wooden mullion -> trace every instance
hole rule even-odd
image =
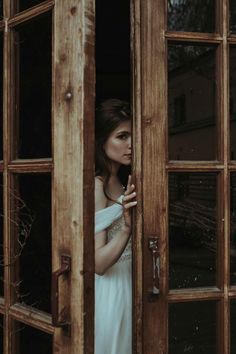
[[[221,290],[217,288],[212,287],[212,288],[193,289],[177,290],[171,290],[168,295],[168,302],[184,302],[190,301],[211,300],[220,300],[223,298],[223,294]]]
[[[232,35],[228,37],[228,43],[231,44],[235,45],[236,43],[236,35]]]
[[[10,307],[9,311],[9,315],[15,320],[19,321],[33,327],[50,334],[54,334],[55,328],[51,323],[52,323],[51,315],[42,312],[34,308],[25,305],[19,304],[15,304]]]
[[[229,154],[229,136],[228,132],[230,131],[229,118],[229,67],[228,44],[227,40],[228,34],[228,0],[226,3],[222,2],[222,19],[221,17],[223,31],[222,54],[222,86],[221,91],[223,115],[223,119],[222,123],[224,135],[223,139],[223,162],[224,166],[223,177],[223,185],[221,199],[223,215],[223,220],[224,225],[223,229],[222,240],[223,251],[221,255],[221,267],[223,264],[223,284],[222,282],[224,298],[222,299],[220,312],[218,320],[218,323],[222,323],[222,327],[217,336],[222,339],[221,349],[224,354],[230,354],[230,320],[229,315],[230,307],[228,293],[229,295],[230,250],[230,177],[228,167],[230,155]]]
[[[4,196],[4,264],[10,264],[10,241],[9,218],[10,203],[9,202],[9,192],[10,187],[9,182],[9,176],[8,171],[7,164],[9,160],[9,141],[8,137],[9,129],[9,123],[11,112],[11,103],[10,101],[11,93],[11,38],[6,21],[6,29],[4,32],[4,57],[3,61],[4,65],[3,94],[3,129],[4,135],[3,139],[4,161],[4,176],[3,180],[4,190],[3,188]],[[11,343],[11,336],[12,330],[10,318],[8,311],[10,306],[10,267],[6,266],[4,269],[4,297],[5,301],[4,338],[4,354],[13,354]],[[4,19],[8,19],[10,16],[10,2],[6,0],[4,2]]]
[[[9,15],[9,18],[8,23],[9,27],[12,27],[17,25],[23,22],[33,19],[33,18],[43,14],[52,10],[54,6],[54,0],[49,0],[51,1],[46,1],[40,4],[23,11],[17,14],[10,17]]]
[[[132,70],[132,97],[133,129],[133,138],[135,149],[133,149],[133,177],[134,175],[137,194],[137,198],[139,202],[135,216],[135,223],[131,234],[135,235],[133,239],[133,328],[133,353],[143,353],[143,340],[142,335],[143,327],[143,288],[143,276],[142,272],[143,262],[143,252],[142,248],[143,236],[143,226],[142,213],[138,211],[142,210],[142,182],[143,178],[142,173],[142,126],[141,103],[141,34],[140,30],[141,12],[141,4],[140,0],[131,0],[131,48]]]
[[[196,43],[214,44],[218,44],[222,42],[222,36],[218,34],[213,33],[211,34],[201,33],[195,32],[167,31],[165,35],[166,37],[169,41],[188,42],[193,43],[198,42]]]
[[[224,165],[222,163],[218,162],[219,163],[213,162],[208,162],[210,161],[205,162],[189,161],[170,161],[170,162],[166,164],[166,169],[169,171],[189,172],[187,171],[196,172],[205,172],[203,171],[216,172],[221,171],[224,169]]]
[[[42,161],[38,160],[24,160],[26,161],[20,160],[22,161],[18,160],[12,162],[8,164],[8,170],[13,173],[22,173],[39,172],[37,173],[44,172],[51,172],[53,167],[53,164],[51,159],[47,159],[43,160],[42,158]]]

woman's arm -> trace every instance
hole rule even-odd
[[[119,258],[123,252],[126,246],[130,236],[131,230],[131,225],[127,225],[126,223],[121,229],[118,236],[114,238],[109,242],[107,242],[107,234],[106,230],[100,232],[95,235],[95,272],[99,275],[103,275]],[[103,184],[101,180],[95,178],[95,211],[101,210],[107,206],[107,200],[104,194],[103,189]],[[125,198],[129,201],[131,199],[135,196],[133,193],[134,187],[129,186],[127,189]],[[136,202],[130,202],[126,204],[126,214],[128,209],[136,204]]]

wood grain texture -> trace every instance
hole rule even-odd
[[[60,309],[70,317],[71,324],[71,338],[64,335],[62,329],[56,329],[54,339],[54,352],[62,354],[68,353],[72,354],[93,353],[93,317],[94,261],[93,252],[94,226],[92,221],[94,217],[94,172],[93,159],[94,149],[93,128],[95,83],[94,62],[94,0],[77,1],[73,0],[64,1],[56,0],[54,8],[54,23],[53,109],[54,143],[53,158],[54,162],[53,185],[53,271],[59,268],[59,256],[64,253],[72,256],[72,269],[70,279],[61,281],[60,294]]]
[[[143,196],[142,194],[143,206],[143,300],[143,345],[145,354],[162,354],[167,352],[167,335],[166,331],[167,327],[167,303],[165,298],[167,290],[166,268],[167,264],[166,250],[167,248],[167,192],[167,176],[165,167],[166,159],[166,135],[167,131],[166,122],[166,82],[166,59],[165,55],[166,51],[165,28],[165,1],[150,1],[141,1],[141,19],[142,73],[142,145],[143,149],[142,158]],[[160,289],[161,293],[156,300],[149,297],[148,290],[152,285],[152,260],[148,246],[148,236],[154,236],[159,237],[160,242],[161,264],[161,280]]]

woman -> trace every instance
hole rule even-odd
[[[131,182],[131,176],[128,177],[127,187],[125,192],[118,175],[131,164],[131,123],[129,107],[126,102],[115,99],[109,99],[101,104],[96,111],[96,153],[95,202],[95,315],[95,354],[132,354],[132,298],[131,255],[131,209],[137,205],[135,187]]]

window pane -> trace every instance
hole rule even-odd
[[[42,158],[51,156],[51,71],[52,51],[51,22],[51,14],[47,14],[23,25],[17,27],[15,34],[15,48],[18,52],[19,62],[18,68],[19,72],[19,121],[14,128],[20,130],[16,134],[18,137],[18,157],[23,158]]]
[[[3,158],[3,32],[0,32],[0,160],[4,159]]]
[[[15,265],[15,273],[19,275],[15,282],[16,286],[15,291],[15,301],[23,303],[50,313],[51,272],[51,178],[49,174],[21,174],[16,177],[16,184],[19,190],[19,198],[17,206],[15,209],[15,218],[17,229],[15,232],[16,238],[16,246],[15,253],[20,255],[18,264]]]
[[[0,296],[3,296],[4,294],[4,270],[3,263],[4,265],[3,252],[3,211],[3,177],[1,173],[0,176]]]
[[[231,284],[236,284],[236,173],[232,173],[231,176],[231,226],[231,246],[230,253],[231,267],[230,272],[231,280]]]
[[[18,0],[17,5],[18,13],[18,11],[22,11],[29,8],[39,4],[45,1],[46,0]]]
[[[236,4],[235,0],[229,0],[230,12],[230,31],[232,32],[236,32]]]
[[[187,288],[216,285],[216,261],[217,239],[216,232],[217,228],[216,221],[216,203],[217,175],[214,173],[171,173],[169,177],[169,256],[170,263],[169,268],[169,274],[170,288]]]
[[[46,333],[34,328],[22,323],[15,321],[14,324],[14,328],[11,334],[11,339],[13,343],[16,343],[17,350],[15,354],[24,354],[28,353],[39,354],[53,354],[53,343],[51,334]]]
[[[169,133],[169,158],[172,160],[211,160],[216,159],[217,146],[216,133],[215,80],[216,81],[215,75],[216,51],[214,47],[206,46],[197,46],[178,44],[170,44],[168,54],[168,99]]]
[[[233,354],[235,354],[236,352],[236,335],[235,337],[236,329],[236,300],[231,300],[230,305],[231,303],[230,312],[230,331],[231,345],[231,349],[230,353]]]
[[[230,149],[231,159],[234,160],[236,159],[236,46],[230,46],[230,143],[231,141]]]
[[[169,305],[169,354],[181,354],[185,353],[198,354],[217,354],[216,341],[216,303],[212,301],[208,301],[206,302],[196,302],[172,304]]]
[[[203,32],[215,32],[215,0],[168,0],[168,29],[178,31]]]
[[[123,0],[121,1],[96,1],[96,83],[96,98],[97,102],[101,102],[102,100],[114,97],[130,101],[130,19],[130,1]]]
[[[4,331],[4,319],[2,314],[0,314],[0,353],[4,353],[3,349],[3,345]]]

